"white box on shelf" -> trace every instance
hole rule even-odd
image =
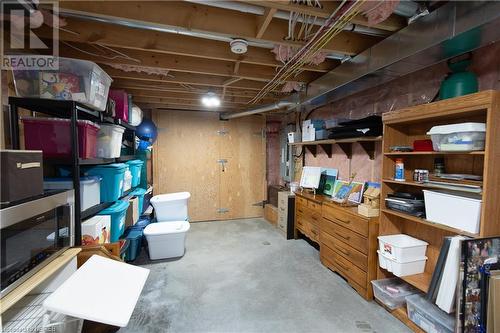
[[[410,275],[419,274],[424,272],[426,263],[427,257],[420,258],[419,260],[415,260],[406,262],[399,262],[391,258],[387,257],[378,250],[379,266],[384,269],[392,273],[396,276],[400,277]]]
[[[123,135],[125,129],[119,125],[105,124],[101,124],[97,139],[97,157],[104,158],[116,158],[120,157],[121,147]]]
[[[473,233],[479,233],[480,227],[480,220],[482,201],[480,195],[462,193],[458,195],[453,192],[438,190],[423,190],[426,210],[426,219],[433,222],[449,226],[461,230]]]
[[[433,149],[436,151],[471,151],[484,150],[486,129],[485,123],[464,123],[436,126],[431,128],[427,135],[430,135],[433,143]]]
[[[303,128],[302,137],[302,141],[304,142],[308,142],[316,140],[315,139],[315,130],[314,125],[311,124]]]
[[[380,253],[387,257],[400,262],[406,262],[416,260],[425,257],[427,247],[428,243],[410,236],[403,234],[396,234],[394,235],[378,236]]]
[[[288,141],[289,143],[293,143],[300,142],[300,133],[298,132],[289,132],[288,135]]]

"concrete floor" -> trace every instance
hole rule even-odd
[[[145,250],[135,263],[152,270],[128,326],[119,332],[305,332],[410,332],[405,326],[374,302],[366,302],[342,279],[319,262],[319,252],[304,240],[287,240],[272,226],[262,219],[250,219],[216,222],[192,223],[187,240],[187,252],[181,260],[156,262],[149,261]]]

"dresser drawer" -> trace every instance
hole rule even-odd
[[[298,196],[296,196],[296,204],[299,205],[307,206],[308,202],[308,200],[302,197]]]
[[[308,211],[307,207],[308,206],[301,203],[297,203],[295,209],[295,210],[297,214],[301,214],[305,216]]]
[[[344,277],[350,282],[354,282],[365,289],[366,289],[367,281],[366,282],[367,276],[364,271],[353,265],[347,260],[337,253],[328,247],[325,246],[320,248],[321,253],[320,254],[334,265],[335,269]]]
[[[319,227],[313,224],[309,224],[309,233],[308,235],[310,239],[318,243],[320,242],[320,231]]]
[[[321,246],[327,246],[348,260],[361,269],[366,272],[368,264],[367,261],[367,256],[341,241],[325,232],[321,232]]]
[[[338,224],[324,218],[323,217],[320,228],[322,233],[324,232],[346,243],[347,243],[355,249],[366,255],[368,252],[368,239]]]
[[[319,229],[321,222],[321,213],[311,210],[309,210],[306,216],[308,220],[310,223],[316,225]]]
[[[345,278],[346,278],[348,282],[357,292],[368,300],[371,301],[371,297],[367,298],[366,294],[367,290],[362,286],[351,279],[347,276],[346,277],[346,272],[343,271],[340,267],[333,263],[333,261],[328,259],[325,254],[326,253],[320,251],[320,259],[323,265],[324,265],[330,269],[337,272]]]
[[[364,236],[368,236],[368,223],[365,219],[358,217],[354,215],[328,205],[323,206],[322,214],[324,218],[334,222],[360,234]]]
[[[308,223],[304,217],[302,215],[298,214],[296,215],[295,224],[296,228],[300,230],[303,234],[304,233],[306,232],[306,227],[308,224]]]
[[[309,208],[314,211],[320,213],[321,213],[321,204],[319,203],[317,203],[313,201],[308,201],[308,208]]]

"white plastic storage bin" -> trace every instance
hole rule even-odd
[[[454,192],[439,190],[423,190],[426,209],[426,219],[433,222],[445,225],[461,230],[473,233],[479,233],[480,227],[480,218],[482,201],[479,195],[462,193],[458,195]]]
[[[378,250],[379,265],[380,267],[392,273],[396,276],[400,277],[410,275],[419,274],[424,272],[426,263],[427,257],[424,257],[417,260],[408,261],[404,262],[399,262],[389,257],[387,257]]]
[[[109,89],[112,81],[111,77],[96,64],[89,61],[59,57],[59,70],[13,70],[15,88],[17,96],[43,98],[61,100],[71,100],[83,103],[100,111],[105,111]]]
[[[87,177],[80,177],[80,192],[81,212],[100,203],[100,185],[102,178],[98,176],[91,176]],[[46,178],[44,181],[44,190],[64,190],[73,189],[73,180],[70,178]]]
[[[431,128],[427,135],[430,135],[433,143],[433,149],[436,151],[469,151],[484,150],[486,129],[485,123],[461,123],[457,124],[435,126]]]
[[[108,124],[101,124],[97,139],[97,157],[106,158],[116,158],[120,157],[120,153],[123,135],[125,129],[121,126]]]
[[[379,244],[379,251],[386,257],[401,262],[405,262],[422,259],[425,256],[428,243],[404,234],[394,234],[396,235],[378,236]]]
[[[408,317],[412,321],[426,332],[433,333],[453,333],[455,329],[455,319],[453,315],[448,315],[434,304],[428,301],[422,296],[417,294],[406,297]]]
[[[373,286],[374,297],[388,308],[391,310],[402,307],[406,304],[405,296],[406,297],[413,294],[420,293],[417,289],[405,282],[398,278],[388,278],[390,279],[373,280],[371,282]]]
[[[167,222],[158,222],[147,225],[143,232],[147,240],[148,244],[149,255],[151,260],[174,258],[183,256],[185,252],[185,240],[187,231],[190,229],[190,225],[188,221],[171,221]]]

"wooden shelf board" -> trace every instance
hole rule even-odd
[[[401,307],[391,311],[391,314],[402,322],[412,330],[417,333],[423,333],[425,332],[408,318],[407,311],[406,307]]]
[[[317,145],[330,144],[345,143],[366,142],[373,142],[382,141],[382,136],[377,136],[379,137],[363,137],[344,139],[340,139],[336,140],[334,139],[324,140],[312,141],[304,142],[288,143],[289,145],[294,146],[304,146]]]
[[[464,235],[475,238],[480,236],[479,235],[444,225],[437,223],[432,222],[421,218],[400,212],[393,210],[382,208],[381,211],[383,213],[399,217],[407,220],[426,225],[443,230],[445,230],[457,234]]]
[[[486,153],[483,151],[459,152],[455,152],[433,151],[429,151],[427,152],[384,152],[385,157],[386,156],[400,156],[404,155],[407,156],[418,155],[416,156],[423,155],[483,155]]]
[[[384,183],[405,185],[419,187],[424,188],[441,189],[440,187],[429,184],[424,183],[420,183],[413,181],[399,181],[391,179],[384,179],[382,180]],[[449,182],[445,179],[441,180],[438,181],[445,183],[446,183],[450,185],[473,185],[482,186],[483,183],[480,181],[471,181],[465,180],[462,182],[459,181],[455,182]]]
[[[424,273],[406,276],[401,277],[401,279],[415,287],[420,290],[426,293],[427,293],[432,278],[432,274],[428,273],[429,272],[424,272]]]
[[[81,250],[80,248],[70,248],[53,260],[24,282],[2,298],[0,309],[0,313],[4,313],[6,311],[25,296],[67,263],[73,258],[76,257]]]

